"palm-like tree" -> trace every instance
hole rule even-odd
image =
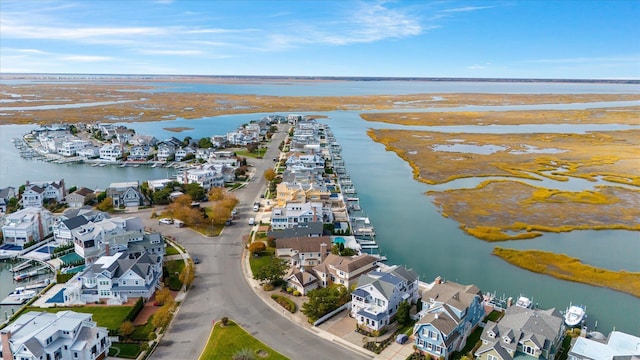
[[[240,350],[233,354],[232,359],[233,360],[255,360],[255,355],[251,350],[247,348],[244,348]]]

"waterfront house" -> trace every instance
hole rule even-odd
[[[116,217],[114,218],[103,218],[86,223],[71,230],[76,254],[84,258],[86,263],[92,263],[98,257],[105,252],[105,245],[109,238],[130,231],[137,231],[142,232],[144,227],[140,219],[135,217],[125,218]]]
[[[276,239],[276,256],[285,259],[289,261],[290,266],[299,268],[304,266],[310,268],[322,262],[326,256],[330,253],[331,247],[331,239],[327,236],[321,237],[301,237],[282,239]]]
[[[127,155],[127,160],[130,161],[146,161],[152,154],[152,149],[150,146],[146,145],[136,145],[131,148],[128,157]]]
[[[324,260],[312,269],[318,279],[321,287],[326,287],[332,284],[337,284],[344,285],[348,290],[353,285],[357,284],[358,278],[362,275],[368,273],[377,267],[379,259],[366,254],[351,256],[341,256],[333,254],[328,254]]]
[[[544,360],[552,360],[556,357],[564,335],[564,321],[560,313],[554,309],[542,310],[536,308],[532,309],[519,306],[508,307],[499,322],[488,321],[481,335],[482,345],[474,354],[478,360],[511,360],[524,356],[528,358]]]
[[[100,150],[101,149],[96,146],[91,145],[83,148],[84,149],[77,150],[77,156],[81,157],[85,159],[91,159],[98,158],[100,154]]]
[[[21,201],[23,207],[39,207],[43,206],[44,202],[48,200],[54,200],[59,203],[63,201],[66,195],[66,191],[64,179],[59,180],[61,181],[32,182],[26,181],[24,192],[23,192]]]
[[[578,337],[569,351],[568,358],[570,360],[621,359],[631,359],[635,360],[640,359],[640,337],[617,331],[612,331],[607,339],[601,333],[601,338],[595,337],[590,338]]]
[[[287,287],[299,292],[300,294],[304,296],[310,291],[319,287],[319,282],[317,278],[314,274],[304,270],[304,268],[299,269],[295,269],[293,273],[284,279],[287,285]]]
[[[175,151],[175,161],[183,161],[183,160],[187,155],[192,154],[193,154],[195,158],[196,151],[193,148],[189,147],[184,147]]]
[[[59,360],[63,359],[76,360],[99,360],[107,358],[111,344],[107,328],[99,327],[92,319],[92,314],[69,311],[60,311],[55,313],[31,311],[21,315],[12,323],[0,331],[0,351],[3,359],[29,360],[36,359]]]
[[[119,144],[109,143],[102,146],[99,151],[99,158],[106,161],[115,162],[123,156],[122,146]]]
[[[329,222],[329,214],[324,215],[323,208],[323,204],[319,202],[308,202],[304,203],[287,203],[285,207],[275,207],[272,209],[271,222],[272,229],[275,230],[290,228],[296,225],[301,224],[320,221]]]
[[[186,184],[195,183],[199,185],[207,192],[214,187],[224,187],[224,178],[222,174],[212,169],[199,168],[201,169],[189,169],[185,170],[180,174],[175,177],[177,181],[182,184]]]
[[[356,319],[358,326],[370,331],[380,331],[389,325],[394,318],[401,302],[405,301],[412,305],[419,300],[418,285],[419,277],[415,271],[398,265],[390,266],[380,264],[379,268],[359,277],[356,289],[352,292],[351,311],[351,316]]]
[[[290,228],[283,229],[277,230],[272,230],[268,232],[267,236],[276,239],[284,238],[305,237],[318,237],[323,235],[324,228],[323,227],[323,223],[320,221],[312,222],[300,223]]]
[[[78,139],[68,139],[70,140],[63,141],[60,146],[57,150],[58,154],[62,155],[67,157],[76,156],[78,152],[86,147],[91,145],[91,142],[89,141]]]
[[[459,351],[465,346],[468,336],[474,331],[485,315],[481,291],[474,285],[463,285],[448,281],[444,282],[438,277],[429,290],[425,291],[422,295],[422,309],[417,315],[419,319],[414,326],[413,332],[417,349],[432,357],[448,359],[452,352]]]
[[[131,129],[121,126],[120,126],[115,129],[114,134],[114,141],[120,144],[127,144],[130,140],[135,134],[135,132]]]
[[[95,192],[92,190],[85,187],[81,188],[66,196],[66,201],[69,207],[74,208],[78,208],[83,206],[95,198]]]
[[[8,204],[11,199],[16,198],[16,189],[13,187],[8,186],[10,187],[8,187],[1,189],[0,190],[0,213],[6,213]]]
[[[5,216],[5,223],[2,227],[3,239],[4,243],[7,244],[22,247],[27,243],[40,241],[52,234],[52,229],[54,221],[53,215],[46,209],[39,207],[29,207]]]
[[[106,190],[106,196],[112,198],[114,208],[125,207],[135,207],[143,204],[144,198],[141,192],[139,184],[136,180],[132,182],[127,182],[111,183]]]
[[[175,152],[175,147],[169,143],[161,143],[158,145],[157,152],[157,160],[160,161],[166,162],[167,161],[174,156]]]
[[[91,266],[87,266],[79,276],[82,285],[80,291],[80,299],[87,303],[106,300],[108,304],[122,304],[127,302],[129,298],[136,298],[141,297],[148,301],[159,287],[159,283],[162,273],[162,256],[146,253],[137,258],[128,255],[124,252],[119,252],[112,255],[104,255],[97,259]]]

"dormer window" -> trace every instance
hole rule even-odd
[[[511,340],[508,336],[504,336],[503,339],[504,342],[508,344],[512,341]]]
[[[495,338],[495,333],[493,331],[489,331],[488,334],[489,337],[491,338]]]

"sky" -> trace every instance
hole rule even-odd
[[[400,0],[392,1],[306,0],[289,1],[225,0],[94,0],[90,1],[0,0],[0,73],[161,74],[194,75],[410,77],[593,79],[640,79],[640,0],[529,0],[453,1]]]

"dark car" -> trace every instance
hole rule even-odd
[[[199,258],[196,256],[192,256],[192,261],[193,259],[194,264],[199,264],[200,262]]]
[[[405,344],[409,339],[409,337],[405,334],[398,334],[395,341],[400,344]]]

